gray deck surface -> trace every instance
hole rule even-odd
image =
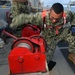
[[[53,59],[56,63],[55,67],[48,73],[42,73],[44,74],[40,73],[26,74],[16,74],[19,75],[75,75],[73,71],[72,70],[72,69],[69,65],[61,52],[59,47],[57,45],[56,50],[54,54]],[[7,57],[10,51],[10,49],[11,43],[10,45],[11,40],[6,46],[6,50],[5,48],[6,52],[6,55],[1,55],[0,53],[0,63],[1,61],[0,66],[0,75],[8,75],[9,73],[9,69]]]
[[[50,75],[75,75],[71,68],[62,54],[58,46],[56,49],[56,51],[54,55],[53,60],[56,61],[56,65],[52,70],[51,72],[50,70]]]

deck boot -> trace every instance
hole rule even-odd
[[[48,67],[49,71],[51,71],[53,69],[56,64],[56,62],[51,60],[50,62],[49,60]]]

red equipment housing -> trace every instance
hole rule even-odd
[[[8,56],[8,60],[10,71],[12,74],[20,74],[27,73],[42,72],[46,72],[46,56],[45,51],[46,53],[45,49],[46,51],[46,44],[44,39],[42,38],[44,37],[39,36],[40,34],[40,30],[37,26],[33,26],[29,25],[31,26],[27,26],[23,29],[22,33],[22,37],[20,38],[18,38],[4,30],[2,32],[10,36],[15,39],[12,45],[11,50],[11,51]],[[29,31],[30,35],[25,34]]]
[[[8,57],[9,64],[10,70],[12,74],[18,74],[22,73],[20,74],[26,73],[41,72],[46,72],[46,56],[45,52],[46,48],[46,44],[44,40],[41,36],[33,36],[29,37],[25,38],[26,37],[18,39],[13,43],[11,52],[10,53]]]
[[[40,35],[41,30],[38,26],[29,24],[28,24],[23,28],[22,33],[22,37],[29,37],[33,35]]]

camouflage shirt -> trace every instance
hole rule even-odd
[[[24,14],[24,13],[22,13],[16,16],[12,19],[12,23],[10,25],[11,28],[14,28],[14,29],[17,28],[19,26],[23,25],[23,24],[32,24],[32,25],[38,25],[39,27],[42,27],[43,26],[43,19],[42,18],[41,12],[39,12],[34,14],[32,12],[31,14]],[[58,29],[59,32],[59,35],[56,36],[56,31],[55,28],[54,28],[55,26],[60,26],[63,25],[63,19],[60,20],[61,20],[54,24],[51,22],[51,20],[49,19],[49,14],[48,13],[46,14],[46,24],[52,26],[53,28],[51,29],[49,28],[47,29],[46,28],[42,30],[42,34],[48,43],[48,45],[50,42],[49,41],[52,41],[50,39],[52,38],[54,40],[54,39],[57,39],[55,38],[56,37],[58,38],[58,36],[60,36],[60,38],[62,39],[61,37],[63,36],[64,37],[64,33],[61,32],[63,31],[63,27]],[[63,35],[62,34],[63,34]],[[61,36],[62,35],[62,36]],[[54,37],[54,38],[53,38]]]
[[[75,12],[67,11],[66,13],[67,17],[66,15],[67,22],[70,22],[72,24],[70,25],[75,25]]]
[[[27,5],[24,4],[26,3],[20,2],[13,2],[13,4],[11,6],[11,14],[12,12],[11,18],[13,18],[18,15],[22,13],[30,14],[28,13],[30,13],[30,9],[31,7]]]
[[[52,28],[44,28],[41,32],[42,36],[45,38],[47,45],[47,50],[46,48],[47,52],[46,50],[47,57],[47,61],[49,61],[51,59],[55,49],[56,45],[60,40],[65,39],[66,39],[66,36],[68,32],[68,28],[63,28],[63,26],[62,27],[58,29],[59,34],[57,35],[56,36],[56,31],[55,27],[58,26],[59,26],[63,25],[63,19],[62,19],[56,23],[54,25],[49,18],[49,14],[47,12],[46,17],[46,22],[45,23],[50,26],[52,26]],[[21,27],[23,25],[27,24],[38,25],[39,27],[43,27],[43,22],[42,13],[40,12],[36,13],[35,14],[33,13],[28,14],[24,13],[19,14],[13,17],[12,22],[10,25],[10,26],[12,29],[16,29],[20,26]]]
[[[71,27],[67,36],[67,40],[69,45],[69,49],[68,47],[70,53],[74,53],[75,55],[75,33],[73,33],[71,29]],[[74,25],[70,26],[72,27]],[[73,36],[73,34],[74,34],[74,35]]]

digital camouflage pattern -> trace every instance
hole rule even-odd
[[[63,27],[58,29],[59,33],[60,34],[56,35],[56,31],[55,26],[56,26],[60,25],[59,26],[63,25],[63,19],[62,19],[58,22],[54,24],[50,21],[49,16],[49,15],[47,12],[46,19],[46,23],[47,25],[51,25],[53,27],[51,28],[44,28],[42,31],[42,35],[45,39],[47,44],[46,54],[47,58],[47,62],[49,62],[52,58],[53,54],[54,54],[57,43],[61,40],[64,40],[69,42],[70,44],[71,42],[71,45],[69,44],[70,47],[69,52],[72,52],[70,51],[75,52],[73,51],[74,49],[74,42],[73,44],[74,39],[70,34],[68,34],[69,27],[64,26],[66,27],[62,26]],[[28,9],[27,7],[26,5],[26,8],[25,8],[25,5],[24,4],[20,4],[16,3],[15,5],[15,2],[12,6],[12,17],[11,15],[12,19],[12,24],[11,22],[10,27],[13,29],[17,29],[17,28],[22,26],[23,25],[28,24],[32,24],[37,25],[41,27],[43,26],[43,20],[40,12],[33,14],[35,13],[29,13],[29,7]],[[72,15],[70,16],[72,17],[68,17],[67,15],[67,22],[70,22],[72,25],[73,21],[72,18],[75,16],[70,13],[72,12],[67,13],[71,15],[68,16]],[[26,11],[25,9],[27,8],[27,9]],[[73,39],[71,39],[72,37]]]
[[[33,13],[30,13],[31,7],[27,5],[29,4],[26,4],[22,2],[23,3],[19,2],[13,2],[13,4],[11,6],[11,10],[12,16],[11,14],[12,22],[10,25],[10,26],[12,29],[16,29],[18,27],[23,25],[24,24],[29,24],[29,23],[38,25],[42,25],[42,21],[43,23],[41,16],[41,14],[39,13],[37,13],[33,15]],[[37,16],[38,20],[34,18],[36,18]],[[39,22],[38,23],[38,21],[39,21]]]
[[[18,36],[16,37],[21,36],[21,31],[23,27],[22,23],[23,25],[24,23],[26,18],[22,17],[23,16],[25,15],[20,16],[22,15],[19,15],[24,13],[28,15],[29,13],[30,15],[30,11],[31,7],[29,6],[28,5],[28,1],[24,2],[21,2],[20,0],[20,2],[16,0],[14,0],[11,5],[11,16],[10,16],[12,20],[12,23],[10,24],[10,28],[12,28],[12,31],[13,35]],[[21,24],[21,28],[20,26]],[[18,27],[17,28],[17,26],[18,26]],[[19,32],[19,33],[18,34],[18,32]]]
[[[29,14],[25,14],[23,13],[21,14],[20,14],[16,16],[12,19],[12,23],[10,25],[11,28],[14,29],[15,29],[19,26],[21,26],[25,24],[33,24],[36,25],[34,24],[39,25],[43,25],[43,21],[41,15],[41,13],[37,13],[33,14],[34,13]]]
[[[69,49],[69,53],[74,53],[75,55],[75,36],[72,35],[72,32],[71,29],[67,36],[67,40],[69,45],[68,51]],[[67,14],[67,21],[70,22],[72,28],[73,25],[75,25],[75,12],[68,11]]]
[[[46,24],[53,26],[52,30],[51,28],[47,28],[42,31],[42,35],[45,39],[47,43],[47,53],[46,51],[47,58],[47,62],[49,62],[52,58],[53,55],[55,51],[56,46],[59,41],[64,40],[66,41],[68,32],[70,26],[64,27],[63,22],[64,21],[59,21],[58,23],[54,24],[52,24],[52,23],[48,17],[47,15],[46,20]],[[59,31],[58,29],[59,33],[58,35],[56,35],[56,31],[54,27],[59,26],[57,25],[61,26],[59,25],[63,25],[61,29],[60,27]],[[65,23],[65,25],[66,25],[66,24]]]
[[[72,32],[72,27],[74,26],[73,24],[69,30],[69,32],[67,36],[67,40],[69,44],[69,51],[70,53],[74,53],[75,55],[75,34],[74,36],[75,33]]]
[[[67,36],[67,40],[69,45],[68,52],[69,50],[68,58],[75,66],[75,34],[74,36],[75,33],[72,32],[71,27]],[[72,24],[72,26],[73,26],[73,25]],[[75,27],[75,26],[74,25],[74,27]]]
[[[71,53],[75,53],[75,36],[72,36],[71,31],[68,35],[67,40],[69,44],[69,52]]]
[[[22,13],[24,13],[29,14],[30,12],[30,8],[32,8],[23,2],[13,2],[13,4],[11,6],[11,11],[12,13],[11,18],[13,18],[18,15]]]
[[[69,52],[68,58],[75,64],[75,36],[72,35],[72,30],[69,30],[69,32],[67,36],[67,37],[66,41],[67,39],[69,46],[68,50]],[[71,27],[75,25],[75,12],[68,11],[67,14],[67,22],[70,22],[71,26]]]
[[[66,12],[67,16],[66,20],[67,18],[67,22],[70,22],[71,25],[75,25],[75,12],[68,11]]]
[[[63,21],[61,20],[57,23],[56,24],[52,24],[52,23],[49,18],[48,14],[47,13],[46,20],[46,24],[49,25],[53,26],[53,28],[52,29],[48,28],[50,29],[43,29],[42,31],[42,35],[45,39],[47,43],[47,50],[46,48],[47,52],[46,50],[47,62],[49,62],[51,60],[53,55],[55,51],[56,45],[60,40],[65,39],[68,32],[68,28],[63,28],[63,26],[60,30],[59,28],[59,35],[56,35],[56,32],[54,27],[60,25],[60,26],[63,25]],[[21,26],[25,23],[26,24],[35,24],[41,27],[43,26],[43,20],[41,14],[41,13],[32,14],[34,13],[29,14],[25,14],[23,13],[14,17],[10,26],[10,27],[15,29],[16,28],[19,26]]]

